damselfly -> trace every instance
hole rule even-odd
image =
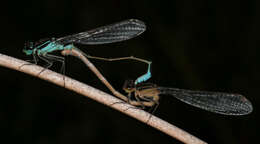
[[[46,68],[50,68],[54,62],[58,61],[62,63],[62,70],[65,68],[64,57],[55,55],[54,56],[53,52],[58,51],[62,51],[62,55],[68,55],[74,51],[80,52],[80,54],[88,58],[92,58],[97,59],[110,61],[130,59],[140,61],[148,64],[148,68],[147,73],[141,76],[136,79],[136,84],[145,81],[151,77],[150,66],[151,62],[138,58],[132,56],[128,57],[116,58],[112,59],[89,56],[78,49],[72,44],[79,43],[77,44],[93,45],[104,44],[118,42],[127,40],[136,37],[142,33],[146,30],[146,26],[142,21],[134,19],[131,19],[123,21],[91,30],[72,35],[67,36],[60,38],[53,38],[42,41],[35,43],[32,42],[28,43],[23,51],[26,55],[32,55],[35,65],[40,59],[48,63],[47,64]],[[111,85],[107,85],[108,88],[112,87]],[[98,77],[102,80],[105,78]],[[98,74],[95,75],[100,75],[103,77],[100,73]],[[89,63],[94,66],[92,63],[88,62]],[[103,83],[108,83],[107,81]],[[43,69],[39,74],[44,70]],[[92,71],[95,72],[97,71]]]
[[[235,94],[219,92],[199,91],[187,90],[183,89],[163,87],[159,87],[155,84],[149,83],[141,83],[136,85],[133,80],[127,80],[124,85],[123,88],[126,93],[128,93],[129,100],[131,101],[132,94],[138,102],[139,102],[141,106],[146,107],[150,107],[155,106],[154,111],[158,107],[159,103],[160,95],[170,95],[188,104],[208,111],[225,115],[245,115],[251,113],[253,109],[252,103],[243,96],[239,94]]]

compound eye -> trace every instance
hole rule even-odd
[[[133,80],[126,80],[123,86],[123,89],[128,92],[133,90],[135,86]]]
[[[24,49],[28,49],[29,47],[29,42],[25,42],[24,45]]]
[[[32,49],[33,49],[34,45],[34,43],[33,42],[29,42],[29,48]]]
[[[24,49],[33,49],[34,45],[34,43],[32,42],[25,42],[24,47]]]

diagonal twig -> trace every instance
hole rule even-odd
[[[88,97],[119,111],[136,119],[145,123],[146,123],[149,118],[150,114],[142,110],[138,109],[129,109],[126,111],[124,111],[132,105],[126,103],[118,104],[113,103],[119,103],[123,102],[123,101],[113,96],[80,82],[75,80],[68,77],[65,77],[66,88],[82,95]],[[40,75],[38,75],[44,68],[34,64],[21,66],[29,63],[22,60],[17,59],[6,55],[0,54],[0,65],[8,68],[23,72],[30,75],[35,76],[48,81],[55,84],[64,87],[64,76],[60,74],[47,69],[43,71]],[[153,115],[147,124],[183,142],[189,144],[204,144],[207,143],[195,137],[181,129]]]

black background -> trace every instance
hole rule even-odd
[[[258,139],[259,119],[257,115],[259,100],[258,95],[260,78],[259,61],[259,52],[257,42],[259,38],[259,14],[260,2],[251,0],[247,1],[187,0],[180,1],[170,0],[102,0],[30,0],[17,1],[10,0],[6,2],[1,2],[0,8],[1,20],[1,53],[26,60],[32,59],[22,53],[24,42],[29,40],[34,41],[48,37],[60,37],[84,31],[108,24],[131,18],[139,19],[147,23],[147,31],[140,36],[128,41],[113,44],[94,46],[78,46],[82,50],[91,55],[106,57],[135,56],[153,61],[152,70],[153,78],[149,81],[162,86],[199,90],[220,91],[244,94],[253,104],[255,110],[248,116],[224,116],[204,111],[185,104],[171,97],[162,97],[159,107],[155,114],[165,120],[210,143],[235,144],[253,143]],[[17,143],[52,144],[60,143],[64,144],[71,143],[77,144],[96,143],[116,144],[123,143],[129,144],[158,143],[182,143],[136,120],[92,100],[40,79],[15,71],[0,66],[1,93],[0,108],[0,126],[1,134],[0,143]],[[129,61],[115,62],[105,62],[93,60],[93,62],[116,89],[121,89],[125,79],[134,78],[146,72],[146,65],[138,62]],[[110,92],[81,61],[73,57],[67,57],[66,62],[66,75],[81,81],[99,89]],[[58,64],[51,68],[59,72],[60,65]]]

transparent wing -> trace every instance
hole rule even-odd
[[[134,19],[131,19],[127,20],[116,23],[101,27],[91,30],[72,35],[66,36],[67,37],[58,38],[56,41],[62,44],[75,43],[85,44],[89,45],[104,44],[109,43],[118,42],[130,39],[139,35],[146,30],[146,26],[145,25],[142,21]]]
[[[193,106],[209,111],[221,114],[228,115],[243,115],[251,113],[253,109],[251,102],[244,97],[244,96],[237,94],[233,94],[217,92],[196,91],[173,88],[158,87],[159,91],[160,89],[160,94],[164,94],[171,95],[184,102]]]

